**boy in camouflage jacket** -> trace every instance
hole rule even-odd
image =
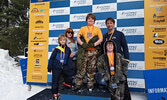
[[[124,99],[125,85],[126,75],[128,67],[129,60],[125,59],[120,55],[122,54],[116,53],[116,46],[114,42],[115,41],[110,40],[108,41],[106,41],[103,46],[104,48],[104,54],[103,54],[98,58],[97,65],[98,70],[104,78],[105,82],[106,80],[107,86],[111,94],[111,100],[122,100]]]

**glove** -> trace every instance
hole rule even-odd
[[[85,49],[89,48],[88,47],[88,44],[87,43],[83,43],[81,46]]]

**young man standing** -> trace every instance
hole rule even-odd
[[[104,43],[104,54],[101,55],[98,59],[97,66],[98,70],[104,78],[105,82],[106,81],[109,92],[110,90],[111,96],[111,100],[124,100],[126,96],[124,95],[125,93],[126,79],[126,75],[128,67],[129,60],[125,59],[124,58],[120,53],[116,53],[116,45],[113,40],[109,40]]]
[[[82,26],[77,36],[78,48],[77,65],[77,69],[78,69],[75,81],[75,89],[73,90],[80,90],[82,88],[83,80],[85,77],[85,73],[87,73],[87,86],[89,91],[92,92],[92,90],[94,87],[95,81],[94,76],[96,73],[96,64],[95,66],[97,59],[97,55],[99,54],[100,46],[99,46],[100,44],[103,40],[102,32],[101,32],[100,28],[99,28],[95,26],[94,25],[96,18],[94,14],[90,13],[89,13],[86,18],[87,26]]]

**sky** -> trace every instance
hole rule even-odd
[[[1,100],[25,100],[30,97],[41,91],[46,88],[50,88],[51,87],[41,86],[34,86],[33,84],[31,91],[28,91],[28,85],[24,84],[23,83],[21,69],[19,65],[13,60],[15,59],[9,56],[9,51],[7,50],[0,49],[0,96]],[[132,100],[147,100],[146,94],[142,93],[135,92],[131,92]]]

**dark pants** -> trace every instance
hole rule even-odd
[[[125,89],[124,96],[124,100],[131,100],[131,97],[128,85],[127,80],[125,82]]]
[[[72,81],[72,77],[74,73],[72,69],[70,69],[66,66],[63,66],[63,69],[58,69],[52,70],[52,94],[56,94],[61,90],[58,88],[62,86],[59,86],[63,84],[63,81],[65,81],[66,83],[71,85]],[[62,81],[63,78],[65,80]]]

